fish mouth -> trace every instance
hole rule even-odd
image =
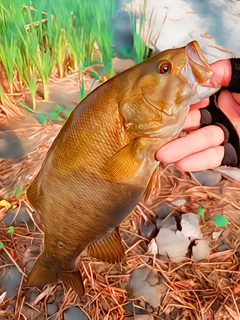
[[[197,41],[193,41],[188,43],[186,47],[186,55],[187,57],[185,65],[180,72],[184,76],[188,83],[192,88],[196,89],[198,98],[197,100],[199,100],[209,96],[220,89],[221,85],[217,81],[217,80],[212,77],[213,73],[204,55],[203,54]]]

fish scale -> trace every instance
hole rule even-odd
[[[27,285],[42,288],[47,284],[54,283],[60,280],[72,287],[80,296],[84,294],[84,286],[75,260],[86,248],[91,256],[110,263],[120,262],[124,256],[124,250],[118,228],[122,221],[128,216],[144,195],[150,196],[155,180],[153,174],[158,165],[155,155],[156,151],[167,142],[177,137],[181,130],[190,105],[218,90],[219,85],[208,82],[212,73],[197,43],[192,41],[185,47],[162,52],[112,78],[94,90],[76,107],[60,131],[48,152],[38,174],[27,191],[28,200],[39,214],[44,228],[44,250],[35,263],[29,275]],[[205,93],[199,95],[199,87],[205,87]],[[173,92],[167,94],[171,87]]]

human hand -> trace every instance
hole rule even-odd
[[[157,151],[156,156],[158,160],[168,163],[175,162],[178,169],[184,171],[198,171],[218,167],[221,163],[224,156],[224,147],[221,145],[224,140],[224,133],[222,129],[215,125],[207,126],[199,129],[201,116],[199,109],[206,107],[209,103],[209,99],[205,99],[192,106],[186,119],[183,131],[191,133],[189,134],[170,142]],[[218,105],[231,121],[240,136],[240,94],[232,93],[224,89],[221,93],[218,99]],[[224,86],[228,86],[232,75],[232,68],[229,60],[222,60],[211,65],[213,72],[213,77]]]

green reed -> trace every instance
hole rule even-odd
[[[112,60],[114,53],[112,49],[112,34],[111,20],[114,12],[115,0],[83,0],[79,1],[69,0],[52,1],[26,0],[24,4],[21,0],[2,0],[0,4],[0,67],[5,73],[8,83],[8,91],[12,93],[28,89],[31,95],[33,103],[33,109],[36,109],[35,94],[41,82],[43,87],[44,97],[47,101],[49,97],[49,78],[54,75],[62,78],[74,72],[79,72],[80,92],[80,100],[85,96],[83,80],[84,67],[96,63],[102,62],[104,66],[103,72],[108,76],[113,76]],[[144,58],[144,48],[140,40],[141,30],[137,30],[136,25],[136,21],[133,19],[135,54],[137,63]],[[93,52],[94,46],[99,48],[99,58],[93,57]],[[0,87],[6,89],[6,85],[0,81]],[[0,99],[3,100],[3,95],[2,93]],[[15,81],[19,82],[15,86]]]

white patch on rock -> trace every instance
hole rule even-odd
[[[181,233],[186,237],[188,237],[192,240],[198,239],[202,239],[203,236],[202,235],[199,224],[199,220],[197,215],[193,213],[187,213],[182,215],[181,225],[182,227]]]
[[[185,260],[187,251],[190,244],[190,240],[186,237],[179,231],[175,232],[166,228],[161,228],[156,238],[156,242],[158,246],[158,253],[161,255],[168,256],[171,260],[172,261],[177,263],[181,262]]]
[[[196,240],[196,244],[192,249],[192,259],[196,260],[197,261],[204,260],[209,255],[210,251],[210,249],[207,241],[205,240]]]
[[[5,295],[6,297],[7,292],[3,292],[0,296],[0,304],[4,301]]]
[[[147,253],[155,255],[158,253],[158,248],[155,238],[153,238],[150,242],[148,246],[148,250]]]
[[[184,206],[186,202],[186,200],[184,199],[178,199],[173,201],[170,203],[174,206]]]
[[[214,169],[214,171],[220,172],[225,175],[237,181],[240,181],[240,169],[238,168],[229,167],[225,166],[221,166],[219,167]]]
[[[212,239],[216,239],[217,240],[221,235],[223,231],[222,229],[221,231],[215,232],[212,233]]]

